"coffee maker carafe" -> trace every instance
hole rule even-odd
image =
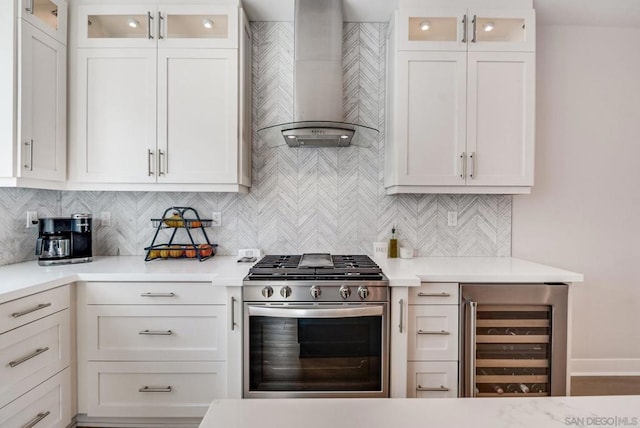
[[[69,217],[41,218],[39,221],[39,236],[36,243],[36,253],[39,257],[38,261],[39,265],[46,266],[62,264],[79,263],[88,262],[92,261],[92,234],[91,232],[92,218],[91,214],[73,214]]]

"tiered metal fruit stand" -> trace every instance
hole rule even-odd
[[[153,225],[156,229],[151,245],[145,248],[146,252],[145,261],[160,259],[176,259],[183,258],[203,261],[214,256],[217,245],[211,244],[204,227],[211,227],[212,219],[201,219],[196,210],[190,207],[171,207],[165,210],[161,218],[151,219]],[[187,238],[187,243],[176,242],[177,234]],[[169,236],[168,240],[159,242],[158,236]],[[194,239],[194,235],[201,234],[200,239]],[[167,231],[161,234],[162,229]]]

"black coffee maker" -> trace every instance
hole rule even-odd
[[[92,218],[91,214],[73,214],[69,217],[41,218],[39,221],[39,236],[36,243],[36,253],[39,257],[38,264],[44,266],[63,264],[78,263],[88,262],[92,261]]]

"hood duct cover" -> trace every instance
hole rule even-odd
[[[349,145],[368,146],[370,142],[378,138],[378,130],[370,127],[344,122],[343,99],[342,44],[342,0],[295,0],[295,17],[294,42],[295,46],[294,111],[293,121],[266,127],[258,130],[259,135],[269,146],[281,146],[286,144],[292,147],[344,147]]]

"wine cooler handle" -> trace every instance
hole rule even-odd
[[[468,397],[476,397],[476,338],[477,302],[472,301],[468,301],[470,309],[469,339],[470,343],[469,362],[469,380],[470,378],[469,386]]]

